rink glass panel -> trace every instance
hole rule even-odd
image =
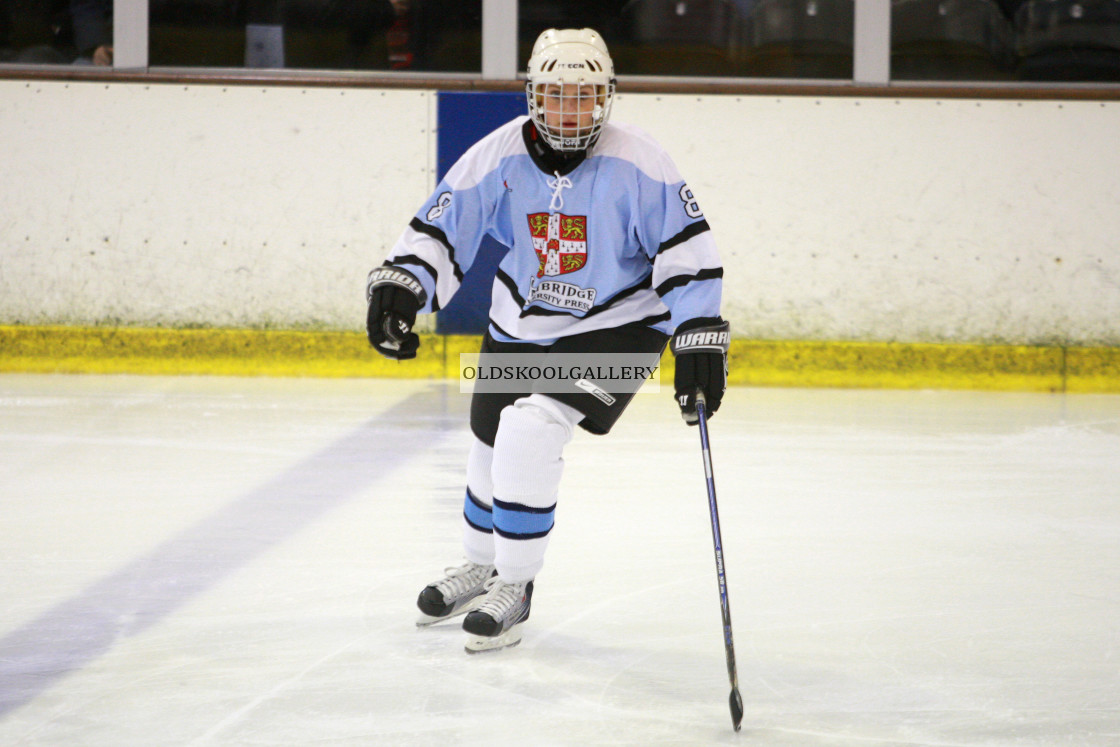
[[[154,0],[150,5],[150,65],[156,67],[235,67],[278,69],[402,71],[478,73],[481,69],[481,0],[410,0],[405,11],[394,17],[389,3],[310,0],[235,3],[224,0]]]
[[[147,65],[152,68],[285,69],[480,74],[483,56],[482,23],[483,0],[409,0],[406,14],[393,17],[390,2],[321,0],[154,0],[148,3]],[[855,4],[853,0],[577,0],[564,3],[518,0],[517,70],[522,70],[535,36],[545,27],[588,26],[600,29],[609,43],[619,76],[851,81],[857,52],[854,48]],[[892,81],[1120,83],[1120,0],[889,0],[890,77]],[[89,65],[91,60],[78,39],[72,7],[104,5],[100,22],[112,38],[111,0],[0,0],[0,65]],[[140,0],[115,0],[121,18]]]
[[[547,27],[590,26],[599,29],[607,40],[618,74],[691,77],[802,78],[849,80],[853,74],[853,0],[641,0],[602,2],[549,3],[543,0],[519,0],[519,50],[526,60],[538,31]]]
[[[897,80],[1097,82],[1120,82],[1120,0],[891,0],[891,78]]]

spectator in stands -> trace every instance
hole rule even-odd
[[[0,0],[0,61],[35,64],[85,64],[112,65],[112,0],[52,0],[42,3],[14,5],[7,0]]]
[[[111,66],[113,61],[112,32],[112,0],[69,0],[70,21],[72,25],[73,43],[78,53],[75,63]]]

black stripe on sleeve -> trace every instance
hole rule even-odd
[[[439,275],[437,270],[430,264],[426,261],[415,255],[403,255],[386,261],[382,264],[386,266],[415,265],[420,267],[429,272],[438,289],[438,281]],[[438,299],[438,294],[433,294],[432,301],[432,313],[436,312],[441,308]]]
[[[456,278],[461,282],[463,278],[463,272],[459,266],[455,259],[455,251],[442,230],[435,226],[425,223],[414,217],[410,222],[409,226],[414,230],[435,239],[441,243],[447,251],[449,260]]]
[[[499,268],[496,272],[495,278],[505,286],[519,307],[525,306],[525,300],[519,293],[516,282],[506,273]]]
[[[433,279],[438,282],[439,275],[437,270],[429,263],[418,256],[409,254],[411,255],[406,255],[398,256],[384,262],[384,266],[397,266],[403,264],[413,264],[421,267],[430,273]]]
[[[499,325],[495,321],[491,315],[488,319],[489,324],[494,327],[499,334],[511,339],[518,339],[513,335],[512,335],[505,330]]]
[[[683,286],[695,281],[699,281],[722,278],[723,276],[723,267],[718,268],[704,269],[692,276],[682,275],[674,276],[661,283],[655,290],[659,297],[663,297],[675,288]]]
[[[661,244],[656,253],[660,254],[690,239],[699,234],[710,230],[709,225],[705,219],[690,224],[677,234]]]

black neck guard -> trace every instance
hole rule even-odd
[[[531,119],[523,124],[522,132],[524,143],[535,165],[546,173],[565,175],[571,172],[583,162],[587,156],[588,151],[562,152],[554,150],[539,134],[532,121]]]

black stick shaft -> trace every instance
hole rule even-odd
[[[697,412],[707,489],[721,607],[726,657],[729,678],[732,689],[729,700],[733,724],[736,731],[740,731],[743,714],[742,700],[738,688],[736,660],[734,650],[730,611],[716,493],[711,456],[704,397],[701,392],[697,398]]]

